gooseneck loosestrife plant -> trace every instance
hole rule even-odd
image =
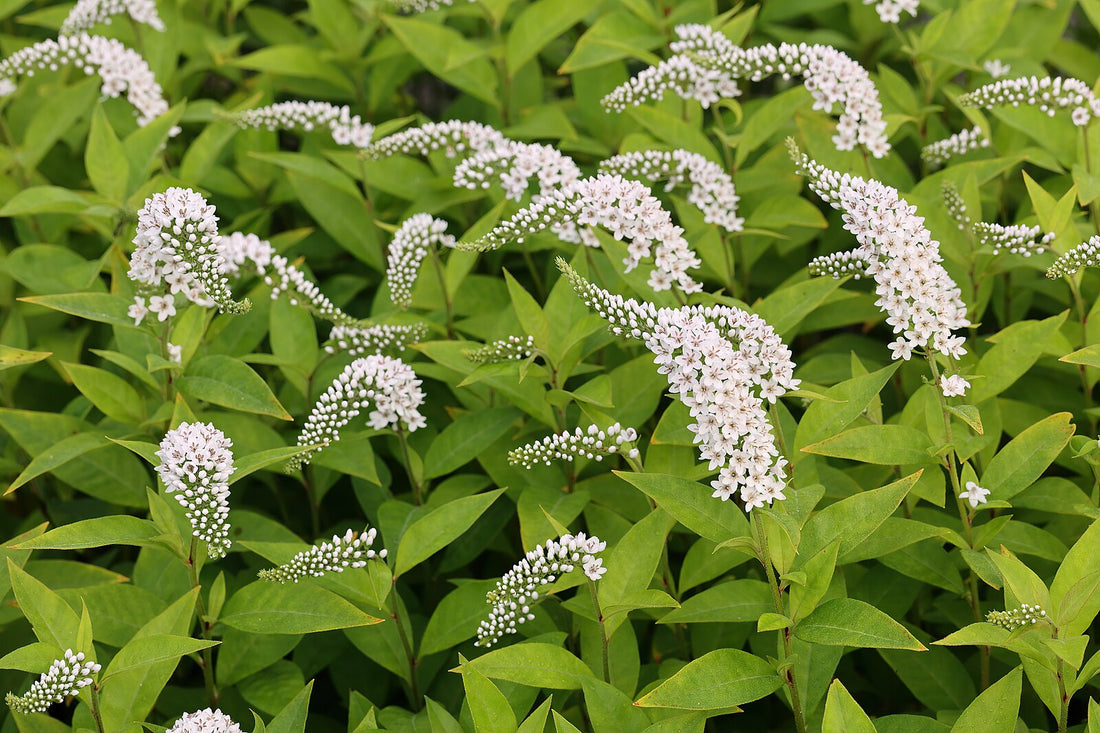
[[[170,3],[147,0],[0,3],[0,471],[3,475],[0,684],[7,693],[4,732],[499,731],[1090,731],[1099,727],[1100,451],[1094,390],[1100,378],[1100,189],[1096,44],[1100,17],[1088,3],[995,0],[721,3],[418,0]]]

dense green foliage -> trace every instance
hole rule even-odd
[[[218,707],[246,730],[487,732],[805,730],[860,732],[1099,730],[1097,616],[1100,604],[1100,468],[1094,388],[1100,377],[1100,243],[1055,260],[1100,231],[1100,105],[1088,89],[1100,76],[1100,0],[926,0],[914,16],[886,0],[775,0],[731,6],[711,0],[481,0],[414,13],[377,0],[160,0],[163,30],[122,13],[92,29],[68,64],[27,72],[25,48],[58,37],[73,4],[0,0],[0,279],[0,594],[0,687],[15,700],[71,649],[92,681],[45,712],[3,712],[2,732],[167,730],[186,712]],[[696,179],[674,187],[642,177],[672,218],[599,207],[570,174],[639,173],[621,153],[670,150]],[[603,97],[674,55],[718,88],[604,105]],[[508,577],[547,579],[517,635],[504,633],[510,598],[497,581],[534,548],[562,539],[575,569],[535,561]],[[685,338],[643,323],[648,341],[610,330],[598,312],[614,294],[654,304],[667,319],[695,317]],[[992,77],[1070,77],[1052,105],[997,106]],[[280,564],[328,537],[328,550],[374,547],[344,571],[314,578]],[[173,465],[168,445],[184,423],[181,454],[229,438],[233,472],[200,474]],[[292,99],[346,105],[310,128],[240,113]],[[165,296],[165,260],[135,277],[143,251],[186,240],[174,251],[200,286]],[[480,123],[445,142],[400,151],[389,135],[445,119]],[[740,48],[805,42],[803,69],[759,69]],[[582,220],[534,234],[505,223],[533,203]],[[216,207],[217,221],[156,208],[172,186]],[[313,407],[342,373],[365,390],[335,405],[334,427]],[[711,360],[670,357],[659,370],[651,352],[699,338]],[[577,428],[587,435],[557,445],[568,461],[520,447]],[[875,279],[898,310],[931,299],[936,328],[878,301]],[[755,439],[777,451],[736,475],[740,447]],[[656,260],[630,228],[650,215],[661,235]],[[734,370],[708,399],[695,392],[714,363]],[[226,268],[229,233],[248,253]],[[123,87],[102,86],[112,63],[122,66]],[[508,167],[525,154],[535,161],[519,175]],[[696,256],[678,282],[675,258]],[[1034,227],[1006,244],[1008,225]],[[886,185],[830,178],[830,170]]]

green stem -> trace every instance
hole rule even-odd
[[[418,680],[418,660],[413,651],[409,636],[401,617],[399,600],[396,591],[396,577],[391,588],[390,597],[392,601],[390,615],[395,624],[409,667],[409,690],[410,702],[414,710],[419,710],[422,706]]]
[[[758,552],[758,559],[764,567],[772,593],[776,614],[785,615],[782,590],[775,574],[763,521],[759,512],[751,512],[752,521]],[[794,675],[793,663],[785,667],[783,678],[787,687],[798,733],[806,733],[807,725]],[[779,631],[783,646],[783,662],[789,662],[792,658],[792,645],[789,627]]]
[[[1082,128],[1084,155],[1085,172],[1091,176],[1092,172],[1089,134],[1088,130],[1091,125]],[[1090,214],[1096,234],[1100,235],[1100,205],[1095,198],[1089,205]]]
[[[413,489],[414,503],[418,505],[423,503],[422,493],[424,488],[413,470],[405,431],[399,428],[395,430],[402,450],[403,460],[410,483]]]
[[[453,338],[453,317],[452,300],[448,290],[446,279],[445,270],[436,246],[432,245],[429,249],[435,271],[436,271],[439,284],[445,307],[445,315],[446,331],[448,339]]]
[[[93,718],[95,722],[98,733],[105,733],[105,729],[102,722],[102,718],[100,709],[99,694],[99,687],[98,683],[93,683],[90,687],[90,707]]]
[[[604,616],[599,601],[595,582],[589,578],[587,581],[595,612],[600,632],[602,669],[604,682],[610,684],[611,679],[609,661],[609,638],[607,634]]]
[[[1068,712],[1070,697],[1067,691],[1065,681],[1065,662],[1059,657],[1057,669],[1057,678],[1059,693],[1059,700],[1058,733],[1066,733],[1068,724]],[[1055,627],[1053,637],[1056,641],[1059,638],[1057,629]]]
[[[212,706],[217,707],[220,701],[220,696],[215,683],[212,652],[212,648],[208,647],[201,652],[204,683],[208,700]],[[192,535],[189,554],[187,562],[192,588],[201,589],[197,559],[198,553],[198,538]],[[210,640],[210,626],[206,618],[207,612],[200,590],[196,595],[196,606],[201,635],[204,640]]]
[[[1088,311],[1081,293],[1076,274],[1065,277],[1069,285],[1081,326],[1081,347],[1088,346],[1088,336],[1087,332],[1088,318]],[[1090,433],[1097,433],[1097,420],[1088,411],[1093,407],[1092,390],[1089,384],[1086,366],[1078,365],[1078,371],[1082,386],[1086,414],[1090,427]]]

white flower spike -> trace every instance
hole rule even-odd
[[[231,449],[232,441],[210,423],[183,423],[166,434],[156,454],[162,461],[156,470],[165,484],[167,493],[173,494],[183,509],[192,526],[194,535],[208,544],[208,551],[210,559],[218,559],[224,556],[231,545],[229,537],[229,478],[235,470]]]
[[[63,658],[53,661],[49,670],[41,675],[24,695],[18,696],[8,692],[6,702],[11,710],[24,714],[45,713],[52,704],[62,702],[65,698],[74,696],[83,688],[93,683],[92,676],[100,672],[101,666],[93,661],[86,660],[83,652],[75,653],[69,648]]]

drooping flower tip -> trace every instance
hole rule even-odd
[[[24,695],[17,696],[9,692],[4,699],[11,710],[24,714],[45,713],[52,704],[61,702],[66,698],[78,694],[79,690],[93,683],[92,676],[98,673],[101,668],[99,664],[86,659],[83,652],[75,653],[70,648],[64,652],[63,659],[53,660],[49,670],[41,675]]]
[[[417,213],[406,219],[395,232],[388,249],[387,260],[386,279],[390,292],[391,301],[400,308],[406,309],[411,305],[413,287],[417,279],[421,263],[433,247],[454,247],[455,241],[454,236],[446,234],[447,222],[425,213]]]
[[[552,539],[530,551],[498,581],[494,589],[487,593],[486,600],[492,607],[488,618],[479,624],[475,646],[490,647],[506,635],[517,633],[519,625],[534,619],[532,608],[540,598],[540,588],[571,572],[579,566],[590,581],[598,581],[606,571],[601,558],[595,557],[606,548],[606,543],[593,536],[564,534],[558,541]]]
[[[814,258],[808,265],[808,270],[811,276],[818,277],[830,277],[835,279],[850,276],[857,280],[865,276],[869,264],[858,251],[842,251]]]
[[[931,166],[940,166],[950,159],[976,149],[986,148],[990,147],[990,141],[978,126],[965,129],[946,138],[933,142],[921,148],[921,158]]]
[[[402,325],[381,324],[366,326],[356,326],[336,325],[330,332],[329,339],[324,348],[330,354],[345,352],[353,356],[365,356],[390,351],[399,352],[408,346],[422,341],[428,335],[428,327],[422,323]]]
[[[375,551],[371,547],[377,535],[376,528],[368,528],[362,533],[357,533],[349,528],[344,535],[334,535],[330,541],[326,541],[298,554],[287,563],[276,567],[259,571],[259,577],[265,580],[282,584],[289,582],[297,583],[302,577],[320,577],[329,572],[341,573],[348,568],[365,568],[367,560],[376,558],[383,559],[388,555],[385,549]]]
[[[618,423],[614,423],[604,431],[592,424],[587,428],[578,428],[571,432],[558,433],[509,451],[508,457],[509,463],[529,469],[539,464],[549,465],[556,459],[572,462],[576,458],[584,458],[601,462],[604,456],[623,453],[631,458],[636,458],[640,453],[634,445],[638,438],[637,432],[632,428],[624,428]]]
[[[213,560],[223,557],[231,545],[228,520],[230,491],[228,482],[235,469],[231,450],[232,442],[223,432],[209,423],[185,423],[165,435],[156,454],[162,463],[155,469],[165,485],[167,493],[173,494],[185,513],[192,526],[194,535],[208,544],[209,555]]]
[[[1094,95],[1090,86],[1084,82],[1074,78],[1048,77],[1041,78],[1032,76],[998,80],[959,97],[958,101],[961,106],[983,108],[1032,106],[1052,117],[1059,111],[1069,110],[1072,123],[1077,126],[1086,126],[1096,117],[1100,116],[1100,100]]]
[[[1059,256],[1046,272],[1049,278],[1067,277],[1074,274],[1084,267],[1100,265],[1100,235],[1096,235]]]
[[[475,349],[467,349],[462,352],[469,361],[479,365],[483,365],[528,359],[535,350],[534,337],[529,335],[523,337],[511,335],[506,338],[494,341]]]
[[[352,115],[348,105],[339,106],[317,101],[289,101],[229,114],[228,118],[242,128],[254,128],[270,130],[284,130],[309,132],[319,128],[328,130],[334,142],[340,145],[350,145],[361,149],[369,147],[375,129],[373,125],[363,122],[359,115]]]
[[[986,617],[988,622],[1012,631],[1022,627],[1035,624],[1049,620],[1045,610],[1036,604],[1032,605],[1024,603],[1018,608],[1010,610],[989,612]]]
[[[195,712],[183,714],[179,719],[166,733],[242,733],[240,726],[218,709],[207,708]]]

